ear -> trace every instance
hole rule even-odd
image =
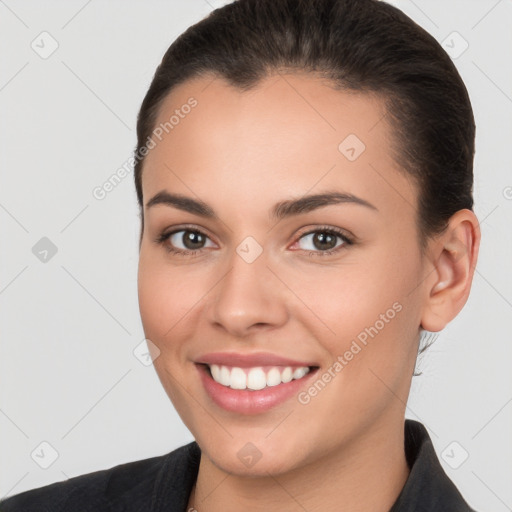
[[[429,263],[429,273],[424,282],[424,290],[425,294],[421,319],[421,327],[427,331],[436,332],[442,330],[460,311],[466,302],[470,291],[477,259],[481,235],[478,221],[474,213],[466,208],[455,213],[450,219],[446,230],[430,242],[427,251]]]

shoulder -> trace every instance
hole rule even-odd
[[[164,455],[121,464],[114,467],[89,473],[20,493],[0,501],[0,512],[92,512],[107,511],[111,512],[124,511],[147,510],[149,502],[153,499],[159,482],[163,477],[170,466],[175,470],[186,466],[192,452],[196,450],[194,442],[180,447]]]

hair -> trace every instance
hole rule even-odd
[[[418,188],[417,222],[423,247],[426,238],[443,232],[450,217],[460,209],[473,209],[472,195],[475,124],[468,92],[453,62],[435,39],[400,10],[380,0],[237,0],[210,13],[206,18],[191,26],[175,40],[163,56],[140,108],[137,121],[137,141],[134,176],[141,221],[141,239],[144,223],[142,188],[143,156],[146,142],[152,134],[162,102],[175,87],[190,79],[213,75],[244,91],[255,87],[263,79],[278,72],[307,72],[327,78],[334,88],[377,95],[384,100],[386,116],[393,133],[393,142],[390,149],[401,170],[413,178]]]

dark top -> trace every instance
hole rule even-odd
[[[17,494],[0,502],[0,512],[170,512],[186,512],[190,493],[197,477],[201,452],[195,441],[164,455],[122,464],[111,468],[82,475]],[[438,460],[426,428],[417,421],[405,419],[405,453],[411,472],[402,491],[390,512],[473,512],[442,468]]]

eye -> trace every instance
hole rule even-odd
[[[340,230],[332,227],[321,227],[310,231],[302,235],[296,243],[299,244],[299,248],[308,252],[312,255],[319,255],[323,256],[332,254],[339,251],[346,245],[350,245],[353,243],[351,239]],[[300,245],[300,241],[304,241],[301,248]]]
[[[164,245],[169,252],[182,255],[191,256],[195,255],[201,252],[203,248],[214,246],[214,245],[206,234],[197,229],[188,228],[186,229],[175,230],[168,233],[163,233],[157,238],[156,242]],[[210,245],[207,244],[209,240]]]

